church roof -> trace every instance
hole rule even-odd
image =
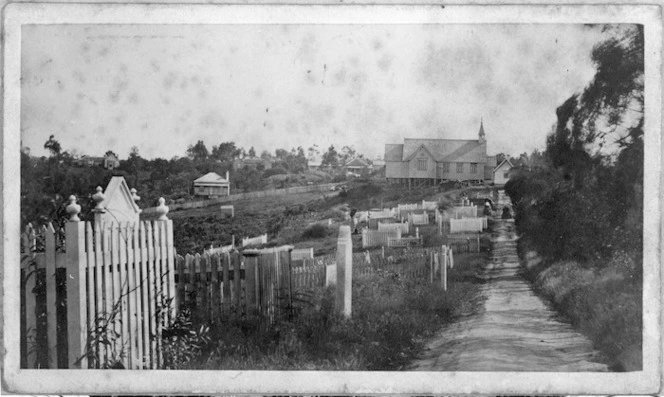
[[[480,129],[479,132],[479,136],[483,137],[484,135],[485,137],[485,134],[483,126],[483,121],[481,121]]]
[[[423,145],[424,145],[434,158],[439,162],[450,162],[454,161],[465,162],[486,162],[486,145],[476,140],[437,139],[413,139],[405,138],[404,143],[401,161],[407,161],[408,158]]]
[[[388,162],[392,162],[396,161],[398,162],[403,161],[403,154],[404,144],[385,144],[385,150],[384,161]]]

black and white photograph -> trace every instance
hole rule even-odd
[[[476,6],[410,5],[235,5],[11,4],[4,11],[3,184],[3,391],[26,394],[221,394],[373,394],[510,393],[605,394],[658,393],[661,379],[661,10],[655,5]]]

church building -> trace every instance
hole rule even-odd
[[[417,185],[435,184],[448,181],[465,181],[473,183],[490,183],[493,176],[493,169],[496,165],[495,156],[487,156],[486,139],[482,121],[481,123],[477,140],[445,139],[423,139],[405,138],[403,144],[386,144],[384,157],[385,163],[385,175],[388,183],[405,183]]]

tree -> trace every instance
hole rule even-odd
[[[339,162],[339,156],[333,145],[331,145],[328,149],[326,153],[323,154],[321,162],[321,166],[323,167],[327,166],[328,167],[334,167],[338,166]]]
[[[242,153],[242,149],[237,147],[234,142],[230,141],[231,142],[223,142],[217,146],[214,146],[212,152],[212,157],[218,161],[227,162],[233,161],[237,157]]]
[[[44,144],[44,148],[49,150],[49,153],[50,151],[52,157],[58,157],[61,153],[61,147],[60,143],[56,140],[55,141],[54,135],[50,135],[49,140]]]
[[[356,153],[355,149],[351,146],[343,146],[341,150],[340,161],[343,164],[345,164],[351,160],[356,157]]]
[[[256,152],[253,146],[249,149],[248,154],[248,156],[252,158],[256,157]]]
[[[207,159],[209,154],[207,149],[203,141],[199,140],[195,145],[189,145],[186,153],[188,157],[195,161],[203,161]]]
[[[307,159],[309,160],[313,160],[317,158],[320,154],[320,152],[318,146],[319,145],[314,144],[314,145],[308,148],[307,151]]]

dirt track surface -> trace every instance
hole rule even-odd
[[[608,371],[607,367],[599,353],[593,350],[590,341],[565,322],[531,290],[529,283],[518,274],[519,264],[516,248],[516,233],[512,219],[496,221],[492,238],[493,251],[491,261],[479,277],[487,282],[482,286],[481,293],[485,299],[483,307],[478,312],[444,328],[434,340],[430,342],[420,358],[411,366],[411,370],[475,371]]]

